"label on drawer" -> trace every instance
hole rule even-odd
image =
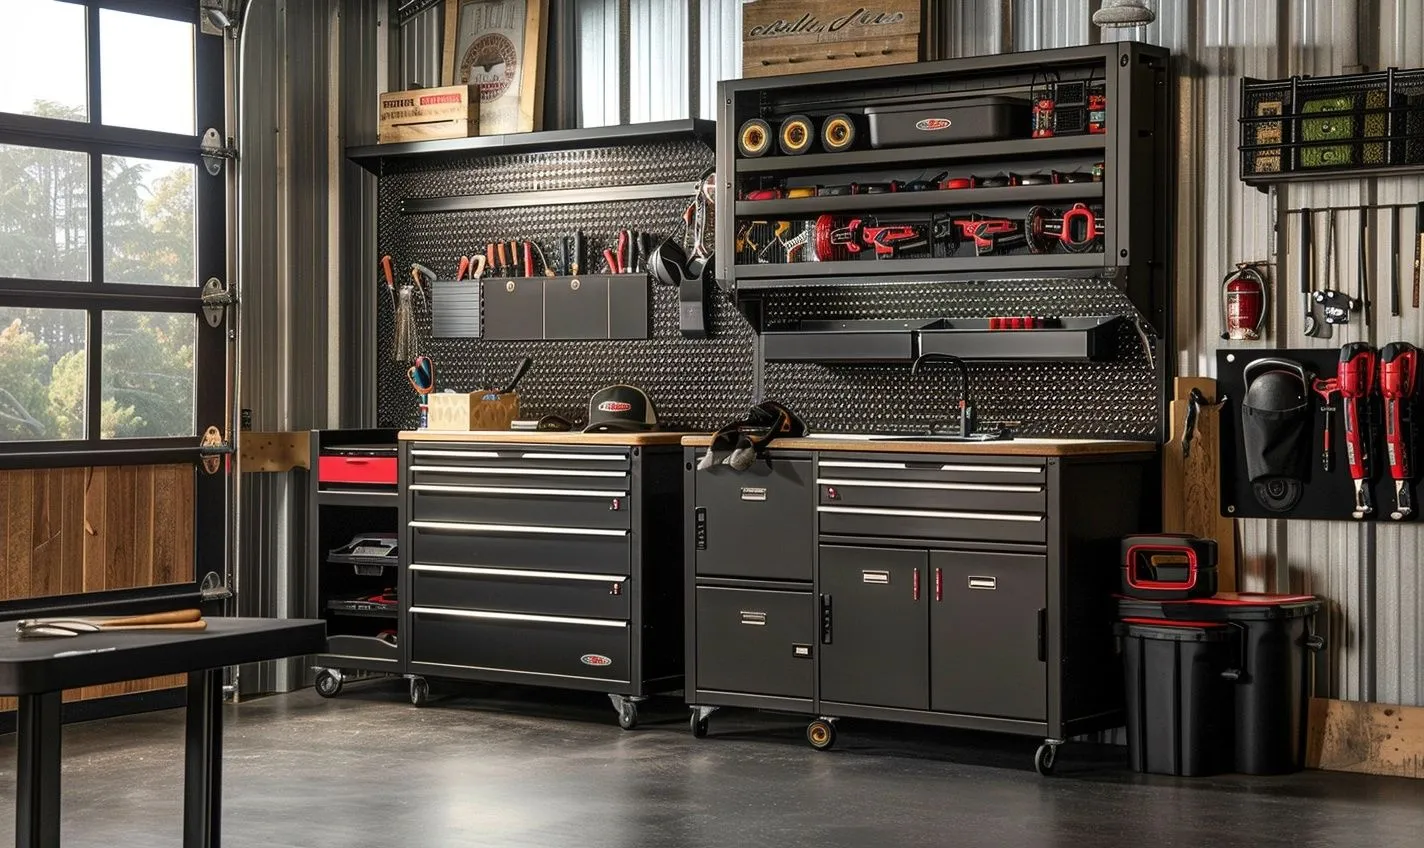
[[[584,654],[580,659],[583,664],[595,667],[603,667],[611,665],[613,661],[610,657],[600,654]]]

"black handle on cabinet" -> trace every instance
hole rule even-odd
[[[1047,608],[1040,608],[1037,613],[1037,640],[1038,660],[1041,662],[1047,662],[1047,646],[1046,642],[1047,628]]]
[[[707,550],[707,512],[706,507],[695,507],[695,550]]]
[[[821,644],[832,644],[832,599],[831,595],[822,593],[820,597],[821,635]]]

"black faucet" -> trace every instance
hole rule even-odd
[[[961,437],[968,437],[974,434],[976,426],[976,416],[970,395],[968,369],[963,359],[951,354],[935,352],[926,352],[918,356],[913,362],[911,369],[912,376],[916,373],[921,363],[927,361],[945,361],[957,364],[961,375],[961,388],[959,404],[959,424]]]

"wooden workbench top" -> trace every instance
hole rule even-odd
[[[401,430],[398,438],[403,441],[427,441],[536,444],[601,446],[631,446],[676,445],[688,434],[683,432],[611,432],[599,433],[495,430],[487,431],[444,431],[443,430]]]
[[[1020,438],[988,442],[966,442],[877,440],[854,436],[838,437],[834,434],[809,438],[778,438],[771,443],[771,449],[793,450],[995,455],[1060,456],[1154,453],[1158,447],[1154,442],[1121,440],[1059,439]],[[681,439],[684,446],[705,447],[711,443],[711,435],[692,435]]]

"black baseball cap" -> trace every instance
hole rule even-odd
[[[657,417],[652,401],[642,389],[624,383],[605,387],[595,392],[589,402],[588,423],[583,432],[621,432],[653,430],[657,428]]]

